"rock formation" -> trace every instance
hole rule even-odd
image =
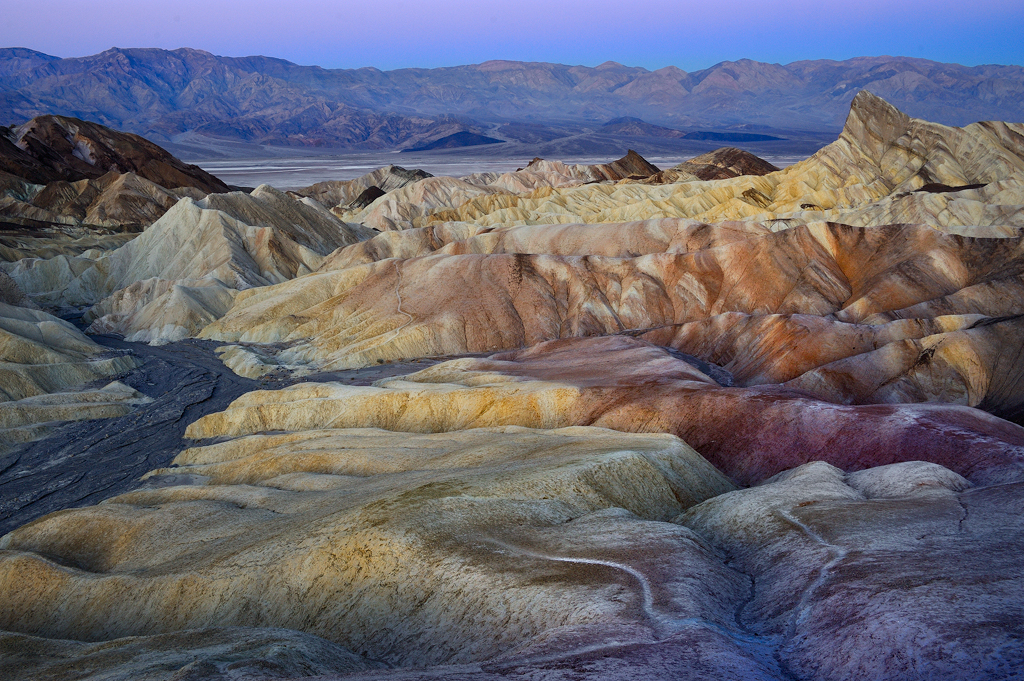
[[[28,302],[6,274],[0,274],[0,455],[17,444],[41,438],[59,422],[123,415],[144,398],[135,391],[116,382],[101,388],[96,382],[105,382],[136,367],[133,357],[108,354],[69,323],[40,310],[24,306]],[[96,388],[79,389],[82,384],[95,384]]]
[[[173,468],[154,471],[150,478],[194,481],[132,492],[98,506],[50,516],[0,539],[0,592],[6,596],[2,626],[20,633],[11,643],[39,650],[39,665],[86,653],[60,640],[120,640],[134,635],[142,665],[168,636],[176,635],[174,669],[187,663],[215,679],[221,657],[199,633],[211,625],[248,628],[217,633],[232,643],[280,626],[329,639],[313,653],[324,666],[352,651],[382,666],[442,665],[434,673],[484,679],[497,668],[538,669],[581,665],[603,679],[621,666],[665,679],[730,673],[743,678],[848,678],[849,673],[899,679],[910,659],[935,678],[981,678],[1018,661],[995,652],[1012,648],[1013,628],[981,625],[995,617],[1014,619],[1022,586],[1010,553],[1021,543],[1020,516],[1004,510],[1021,498],[1008,469],[982,454],[978,468],[1004,484],[979,488],[939,464],[911,461],[848,473],[822,462],[809,464],[740,491],[682,441],[665,434],[628,434],[592,427],[554,428],[571,402],[591,393],[630,422],[622,408],[665,414],[679,413],[648,401],[653,376],[667,398],[688,383],[714,389],[708,376],[657,347],[622,338],[609,357],[567,343],[518,358],[456,361],[372,388],[311,384],[245,395],[227,411],[196,422],[189,435],[222,440],[182,452]],[[908,620],[916,634],[897,646],[879,646],[864,619],[900,633]],[[891,438],[902,443],[931,432],[936,443],[948,421]],[[973,545],[969,574],[952,558],[965,540]],[[535,427],[485,425],[488,421],[529,420]],[[98,658],[100,668],[124,669],[125,661]],[[990,448],[1007,435],[994,422],[990,441]],[[387,678],[398,671],[366,672],[368,678]],[[960,650],[972,651],[967,663],[954,662]],[[868,422],[860,434],[877,433],[878,422]],[[732,412],[728,433],[745,418]],[[1014,448],[1019,476],[1023,439]],[[318,641],[308,637],[293,656]],[[906,429],[905,415],[890,422]]]
[[[546,161],[536,158],[525,168],[509,173],[477,173],[460,178],[428,178],[400,185],[397,189],[385,192],[368,201],[338,205],[333,209],[343,220],[365,224],[381,231],[398,230],[417,227],[437,221],[437,215],[446,215],[460,206],[473,204],[473,199],[490,197],[494,202],[512,204],[519,200],[518,194],[533,195],[534,190],[558,187],[572,187],[584,184],[615,182],[625,179],[640,180],[654,176],[660,171],[632,149],[625,156],[608,164],[585,165]],[[365,181],[361,177],[354,186],[359,186]],[[387,167],[376,172],[388,171]]]
[[[118,247],[159,218],[183,196],[200,199],[208,193],[229,191],[224,183],[196,166],[184,164],[165,150],[139,136],[115,131],[95,123],[57,116],[40,116],[18,127],[0,129],[0,216],[4,229],[0,241],[0,260],[11,262],[26,258],[49,258],[59,254],[75,256],[94,248],[106,250]]]
[[[670,171],[693,174],[698,180],[711,180],[726,179],[746,175],[755,175],[762,176],[779,170],[779,168],[748,152],[732,147],[724,147],[713,152],[695,157],[671,168]]]
[[[204,417],[189,427],[188,435],[197,439],[271,431],[366,426],[409,432],[443,432],[508,425],[542,428],[594,425],[630,432],[670,432],[682,437],[725,473],[743,484],[752,484],[808,461],[825,460],[846,470],[916,460],[938,463],[980,483],[1024,479],[1024,428],[969,407],[897,404],[854,406],[830,403],[785,385],[731,387],[662,348],[625,336],[544,342],[526,350],[495,354],[486,359],[456,359],[402,378],[382,381],[373,389],[327,384],[302,384],[282,391],[259,391],[242,396],[225,412]],[[1019,404],[1021,383],[1018,379],[1015,399]]]
[[[419,169],[409,170],[393,164],[378,169],[353,180],[335,181],[324,181],[289,193],[299,197],[307,197],[315,200],[325,207],[346,207],[373,187],[383,193],[387,193],[405,186],[413,182],[433,176]]]
[[[130,413],[138,406],[149,403],[153,400],[116,380],[100,388],[75,389],[34,396],[0,403],[0,455],[5,454],[17,445],[46,437],[53,429],[68,422],[118,417]],[[87,367],[98,375],[102,375],[103,371],[116,368],[127,369],[134,365],[130,359],[118,367],[112,364]],[[79,381],[83,375],[76,376]]]
[[[185,164],[160,147],[138,135],[118,132],[99,124],[68,117],[48,115],[34,118],[23,124],[6,130],[0,137],[0,170],[38,184],[45,184],[59,180],[74,182],[84,179],[97,179],[112,171],[118,174],[133,173],[146,180],[168,189],[187,187],[196,189],[204,194],[229,191],[225,184],[197,166]]]
[[[17,306],[37,309],[37,307],[31,302],[13,279],[4,271],[0,269],[0,303],[6,304],[12,306]]]
[[[242,292],[227,315],[204,330],[202,336],[222,341],[288,342],[281,362],[327,368],[364,366],[382,360],[490,351],[526,346],[553,339],[634,331],[737,372],[742,381],[785,382],[841,402],[948,401],[975,406],[985,403],[994,413],[1016,415],[1024,395],[1013,347],[1023,330],[1017,320],[1002,318],[1024,314],[1017,291],[1022,273],[1021,238],[968,238],[944,234],[927,226],[896,225],[861,229],[824,222],[777,232],[746,223],[718,225],[666,220],[615,225],[512,228],[451,242],[431,255],[372,262],[371,257],[418,254],[367,250],[381,237],[357,246],[360,256],[337,270],[323,271],[273,287]],[[854,390],[850,375],[865,383]],[[760,341],[770,328],[772,343]]]
[[[194,189],[168,190],[133,173],[121,174],[112,171],[96,179],[84,179],[74,182],[60,180],[44,185],[35,185],[23,201],[8,195],[0,200],[0,217],[9,223],[31,227],[38,223],[47,226],[64,225],[83,228],[94,231],[138,232],[158,219],[183,196],[201,198],[206,194]]]
[[[135,364],[130,357],[116,356],[103,356],[103,349],[85,336],[72,325],[40,310],[0,303],[3,342],[0,369],[3,378],[0,394],[5,402],[57,392],[67,387],[116,375],[129,369]]]
[[[453,210],[435,213],[430,221],[468,221],[490,226],[511,220],[531,224],[573,221],[595,223],[682,216],[711,222],[732,219],[750,219],[783,228],[822,219],[861,225],[900,221],[924,222],[941,227],[985,226],[996,225],[1023,227],[1020,198],[1024,160],[1021,123],[978,123],[962,128],[952,128],[909,118],[869,92],[861,92],[855,99],[841,137],[810,158],[785,169],[759,177],[743,176],[706,183],[688,182],[652,185],[641,183],[617,185],[612,189],[602,185],[574,187],[514,197],[483,197]],[[980,188],[951,192],[917,192],[927,185],[946,185],[949,189],[981,184]]]
[[[283,281],[318,268],[325,256],[337,248],[368,237],[370,230],[343,224],[316,202],[295,200],[265,185],[250,193],[212,194],[198,201],[185,197],[138,237],[118,249],[104,253],[22,260],[6,268],[33,300],[50,306],[97,306],[85,318],[95,322],[94,331],[117,331],[140,341],[174,340],[190,336],[228,310],[236,291]]]
[[[1024,671],[1024,582],[1017,557],[1024,548],[1024,199],[1024,128],[998,122],[951,128],[908,118],[872,95],[860,94],[839,140],[804,162],[779,171],[732,149],[661,171],[633,153],[611,164],[577,166],[539,160],[514,173],[429,178],[392,166],[347,183],[324,183],[290,196],[269,188],[181,199],[141,234],[116,250],[17,261],[0,269],[1,475],[29,475],[30,449],[63,491],[90,452],[52,423],[126,414],[173,424],[173,450],[123,469],[144,477],[27,523],[0,537],[0,671],[14,678],[254,679],[262,678],[505,679],[1012,679]],[[196,353],[225,380],[192,393],[187,408],[164,409],[166,394],[130,356],[107,354],[68,323],[26,303],[85,306],[90,329],[161,344],[194,335],[208,338],[148,349],[165,363]],[[103,444],[91,452],[111,467],[118,451]]]

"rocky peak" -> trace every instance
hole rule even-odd
[[[623,177],[647,177],[659,172],[659,168],[650,163],[634,150],[629,149],[625,156],[609,164],[610,168],[616,171]]]
[[[749,152],[733,147],[724,147],[714,151],[701,155],[675,166],[672,170],[688,172],[702,180],[710,180],[725,179],[745,175],[763,175],[780,170],[776,166]]]
[[[910,125],[911,118],[883,99],[863,89],[854,98],[841,136],[851,144],[862,149],[868,157],[877,163],[886,150],[900,137],[906,132]]]

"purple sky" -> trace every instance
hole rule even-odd
[[[693,71],[722,61],[744,58],[783,63],[799,60],[889,54],[974,65],[986,63],[1024,64],[1024,2],[1020,0],[858,0],[792,0],[772,3],[761,0],[705,0],[693,3],[662,0],[521,0],[499,3],[476,0],[334,0],[159,1],[139,0],[3,0],[0,46],[21,46],[64,57],[89,55],[111,47],[193,47],[228,56],[259,54],[328,67],[375,66],[382,69],[446,66],[501,59],[593,65],[609,60],[653,69],[672,64]]]

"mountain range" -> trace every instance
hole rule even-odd
[[[165,143],[202,139],[298,147],[376,149],[421,147],[461,131],[519,143],[547,142],[585,134],[668,140],[718,133],[717,141],[743,141],[739,134],[793,138],[793,130],[838,133],[855,92],[866,88],[910,114],[950,125],[962,125],[979,120],[1024,120],[1024,68],[1017,66],[963,66],[902,57],[863,57],[844,61],[816,60],[779,65],[740,59],[690,73],[671,66],[653,71],[611,62],[592,67],[506,61],[433,69],[325,69],[262,56],[231,58],[193,49],[113,49],[82,58],[60,58],[22,48],[0,49],[0,123],[19,124],[39,114],[57,114],[94,121]]]

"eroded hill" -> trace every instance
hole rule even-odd
[[[957,129],[912,118],[864,92],[856,97],[839,140],[783,171],[729,150],[661,171],[634,153],[610,164],[572,165],[538,159],[515,173],[432,178],[392,166],[351,182],[323,183],[291,196],[270,188],[182,199],[140,236],[115,250],[5,264],[4,357],[27,388],[3,404],[24,429],[50,393],[119,370],[80,332],[31,304],[88,304],[92,327],[158,343],[193,336],[216,340],[222,363],[261,387],[190,411],[181,446],[132,488],[97,503],[46,515],[0,537],[0,669],[11,678],[255,679],[260,678],[469,679],[1010,679],[1024,672],[1024,583],[1017,559],[1024,546],[1024,191],[1024,131],[1018,123],[980,123]],[[112,410],[180,411],[170,389],[146,402],[113,383],[79,399]],[[37,378],[58,363],[69,367],[50,388]],[[185,356],[185,346],[171,342],[162,357]],[[17,445],[0,474],[17,469]]]

